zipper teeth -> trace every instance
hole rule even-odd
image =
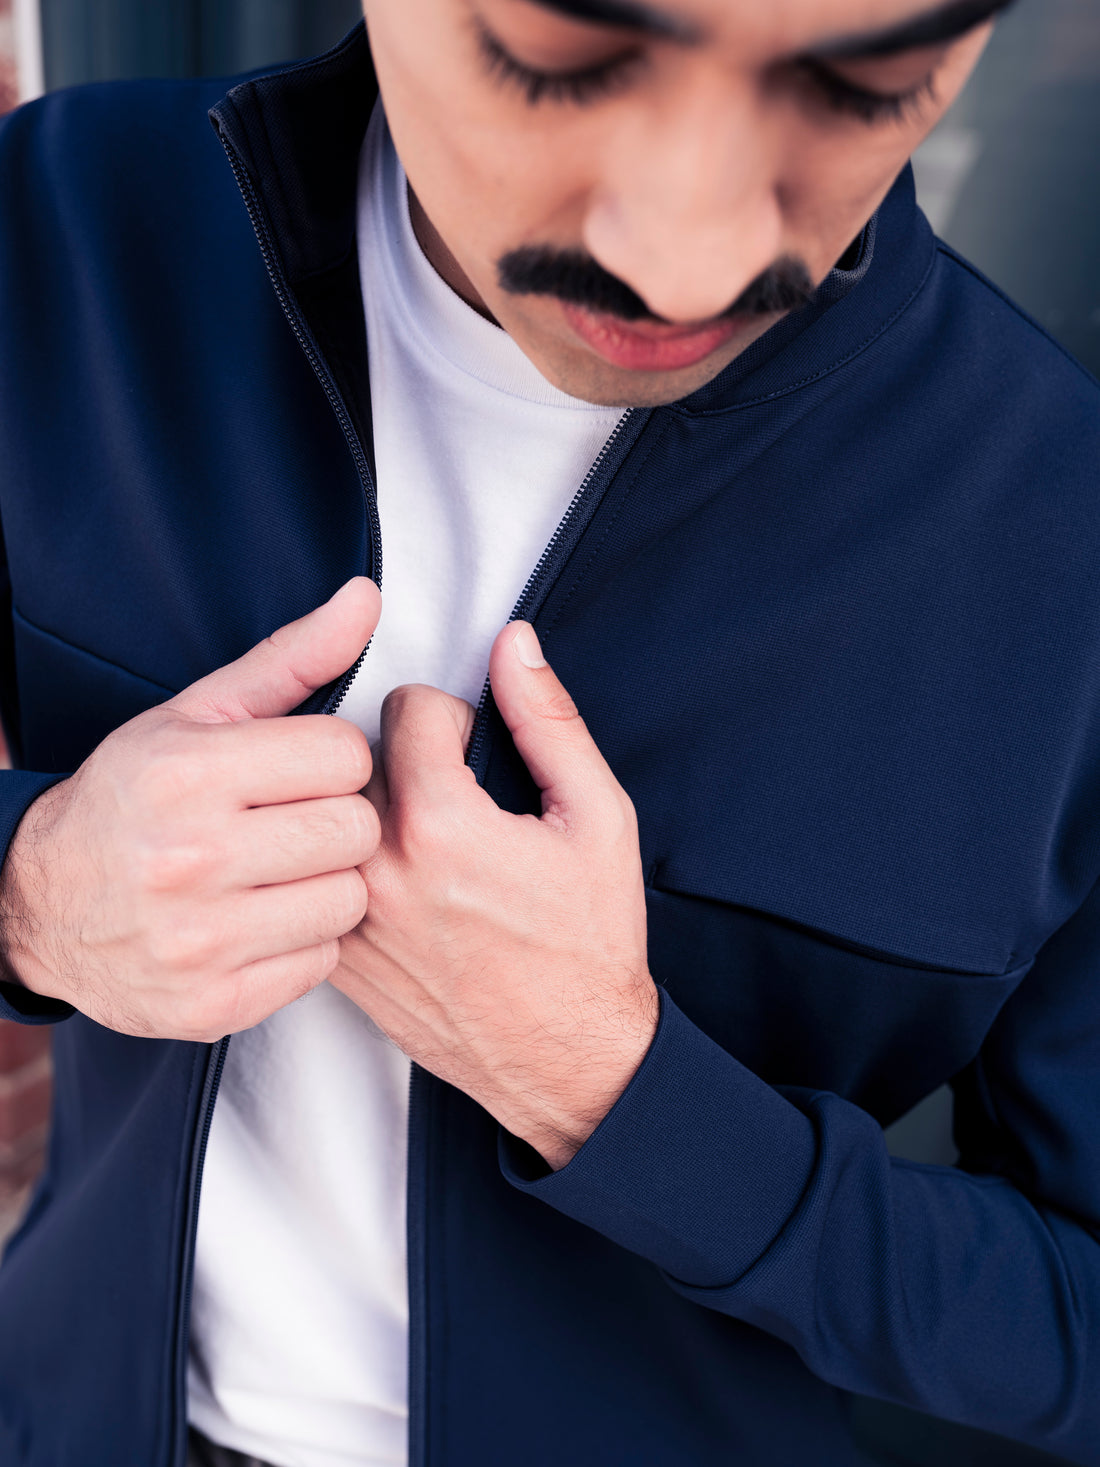
[[[331,715],[335,714],[343,702],[364,662],[370,647],[370,643],[360,653],[356,661],[340,679],[332,694],[322,710],[323,713]]]
[[[203,1112],[202,1122],[194,1144],[189,1182],[190,1202],[182,1263],[185,1285],[180,1307],[177,1346],[177,1409],[177,1440],[169,1445],[170,1461],[181,1464],[186,1451],[187,1424],[182,1407],[186,1394],[186,1378],[188,1355],[188,1336],[194,1284],[193,1259],[197,1232],[202,1176],[214,1109],[230,1040],[228,1035],[211,1048],[200,1102]]]
[[[524,618],[535,600],[548,569],[582,505],[586,500],[608,457],[627,426],[638,414],[639,409],[629,408],[621,417],[604,443],[567,508],[553,535],[541,555],[509,617],[509,622]],[[485,680],[477,706],[465,763],[476,769],[487,733],[486,711],[491,689],[489,676]]]
[[[620,418],[599,451],[538,561],[521,594],[510,620],[515,620],[524,614],[533,598],[536,589],[580,506],[600,472],[608,456],[622,434],[627,423],[636,413],[638,409],[628,409]]]
[[[282,311],[332,407],[349,446],[364,492],[369,524],[373,579],[381,587],[382,567],[380,523],[370,467],[356,431],[332,378],[302,322],[301,314],[289,292],[279,266],[263,214],[251,182],[228,138],[219,126],[218,133],[246,207],[270,279]],[[185,1457],[187,1425],[182,1406],[186,1396],[187,1340],[193,1293],[193,1257],[197,1233],[202,1174],[218,1091],[229,1045],[228,1036],[212,1048],[200,1103],[202,1119],[192,1152],[189,1207],[182,1265],[185,1284],[181,1299],[177,1344],[177,1439],[169,1444],[170,1460],[180,1465]],[[369,651],[369,643],[340,681],[325,707],[325,712],[335,713]]]
[[[427,1386],[428,1354],[427,1333],[427,1175],[429,1160],[426,1105],[425,1074],[414,1062],[410,1070],[408,1135],[407,1140],[407,1222],[409,1335],[408,1340],[408,1429],[407,1442],[409,1467],[425,1467],[428,1457]],[[418,1134],[421,1144],[414,1149],[413,1138]]]
[[[382,582],[381,527],[370,467],[361,443],[339,392],[302,321],[300,311],[290,294],[279,266],[266,221],[251,181],[230,141],[219,125],[218,133],[256,235],[267,271],[280,305],[335,414],[349,446],[364,490],[370,533],[373,579],[380,590]],[[369,650],[369,643],[352,667],[341,678],[323,711],[333,715],[341,705]]]

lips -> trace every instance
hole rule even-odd
[[[586,345],[613,365],[637,371],[670,371],[690,366],[702,360],[728,342],[738,330],[739,322],[733,318],[683,325],[643,321],[628,322],[611,315],[589,311],[575,305],[563,303],[562,310],[568,324]]]

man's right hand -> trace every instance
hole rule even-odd
[[[379,818],[361,792],[371,775],[367,738],[350,722],[328,715],[282,717],[353,664],[375,629],[382,601],[374,583],[358,577],[311,614],[283,628],[242,657],[111,733],[71,778],[51,788],[29,807],[15,834],[0,879],[5,965],[14,978],[36,994],[65,1001],[103,1025],[128,1034],[208,1041],[252,1026],[325,980],[339,963],[339,938],[357,926],[367,910],[366,887],[358,868],[373,855],[379,840]]]

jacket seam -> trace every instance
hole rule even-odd
[[[658,868],[654,879],[646,880],[646,890],[673,900],[708,904],[751,914],[844,954],[916,972],[1000,982],[1004,980],[1025,977],[1034,963],[1034,956],[1013,964],[1011,956],[1007,966],[999,970],[956,967],[932,962],[869,946],[757,906],[720,897],[688,891],[668,883],[663,883]]]
[[[164,692],[169,696],[173,696],[180,690],[168,686],[137,672],[123,664],[68,639],[40,625],[27,616],[13,603],[12,608],[12,616],[38,634],[51,640],[66,648],[76,651],[126,675]]]

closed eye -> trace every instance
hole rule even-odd
[[[813,58],[804,58],[798,64],[820,93],[828,106],[836,111],[852,115],[869,124],[901,119],[911,110],[919,107],[923,101],[935,99],[934,74],[930,72],[917,83],[901,91],[879,92],[859,85],[841,76],[824,63]]]
[[[478,21],[477,38],[482,57],[491,75],[504,83],[518,87],[529,105],[534,106],[544,100],[584,105],[617,91],[625,84],[641,59],[641,51],[637,48],[585,67],[566,71],[546,71],[529,66],[515,57]]]
[[[476,24],[476,36],[482,59],[490,75],[501,83],[518,88],[528,105],[534,107],[545,101],[561,104],[587,105],[623,90],[633,79],[644,57],[640,46],[578,69],[556,71],[540,69],[518,60],[479,20]],[[869,125],[900,119],[935,93],[933,72],[903,91],[877,92],[846,79],[824,62],[808,56],[793,63],[812,84],[822,100],[831,110],[855,117]]]

